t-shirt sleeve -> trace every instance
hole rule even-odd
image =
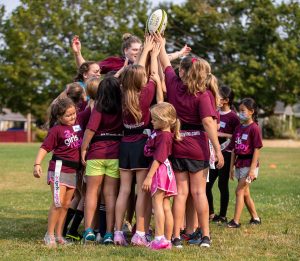
[[[86,127],[86,129],[89,129],[95,132],[97,131],[99,127],[101,122],[102,114],[99,112],[94,108],[91,113],[88,123]]]
[[[41,146],[41,148],[45,149],[48,153],[52,151],[57,145],[58,137],[57,128],[54,127],[49,130],[47,135]]]
[[[161,163],[163,163],[168,157],[171,151],[172,145],[172,137],[166,133],[162,133],[162,134],[157,136],[156,139],[156,147],[153,155],[153,159],[158,161]]]
[[[167,93],[176,87],[176,84],[179,79],[180,79],[176,74],[174,70],[171,66],[167,66],[165,70],[165,81],[166,85]]]
[[[91,109],[92,108],[88,107],[83,111],[78,113],[77,118],[79,124],[84,130],[85,128],[86,127],[90,117],[91,113]]]
[[[200,118],[201,121],[203,118],[210,117],[216,118],[216,111],[213,107],[211,103],[210,97],[209,96],[207,92],[205,92],[198,96],[198,110]]]
[[[141,95],[141,104],[147,107],[149,107],[151,104],[155,95],[156,87],[155,81],[149,80],[149,82],[143,87]]]
[[[259,126],[254,123],[256,127],[252,128],[251,135],[252,140],[253,148],[259,148],[263,147],[262,141],[261,132],[259,128]]]

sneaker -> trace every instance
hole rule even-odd
[[[172,242],[171,241],[167,241],[166,239],[167,245],[165,249],[172,249]]]
[[[218,223],[219,223],[223,224],[228,223],[227,217],[218,216],[219,218]]]
[[[122,227],[122,230],[124,234],[130,234],[132,232],[132,228],[131,224],[127,221],[125,221]]]
[[[181,239],[179,238],[174,238],[172,242],[173,246],[177,248],[183,248],[183,243]]]
[[[83,238],[84,244],[94,243],[96,238],[96,237],[93,230],[91,228],[87,228],[89,229],[86,229],[83,235]]]
[[[191,245],[199,245],[201,243],[202,237],[202,233],[201,228],[197,228],[195,232],[193,233],[191,239],[187,242]]]
[[[204,236],[201,241],[200,243],[200,247],[205,247],[209,248],[211,245],[211,241],[209,237],[208,236]]]
[[[56,237],[56,241],[58,245],[72,245],[72,242],[67,240],[66,238],[62,237]]]
[[[77,242],[81,240],[82,238],[82,237],[78,232],[74,233],[70,233],[70,231],[68,232],[67,233],[65,238],[69,241],[73,242]]]
[[[150,233],[146,233],[145,236],[148,243],[150,243],[152,240],[152,235]]]
[[[227,227],[232,228],[238,228],[242,225],[240,223],[236,223],[233,219],[231,221],[227,223]]]
[[[105,245],[112,244],[114,243],[113,236],[113,234],[108,232],[104,235],[103,242]]]
[[[117,245],[123,246],[127,246],[129,244],[126,241],[126,240],[122,231],[115,231],[114,234],[114,244]]]
[[[49,235],[47,232],[44,237],[44,242],[46,246],[51,247],[56,247],[57,243],[56,245],[56,240],[54,235]]]
[[[185,241],[188,241],[193,238],[192,237],[193,234],[184,233],[182,234],[181,235],[181,239]]]
[[[135,246],[147,246],[148,244],[147,240],[145,236],[141,236],[136,233],[135,233],[131,240],[131,244]]]
[[[151,241],[149,245],[148,246],[150,249],[155,250],[164,249],[168,247],[169,246],[169,242],[165,240],[167,239],[163,238],[159,240],[155,240]]]
[[[259,220],[252,218],[251,219],[249,222],[251,225],[260,225],[261,223],[261,218],[259,218]]]
[[[211,220],[209,221],[215,222],[215,223],[219,222],[219,220],[220,216],[218,215],[214,215],[214,217],[209,219]]]

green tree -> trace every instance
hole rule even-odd
[[[67,83],[71,82],[76,72],[76,68],[72,52],[70,47],[72,36],[76,34],[80,35],[84,47],[83,52],[86,59],[98,60],[108,55],[120,54],[122,34],[126,32],[132,32],[142,37],[144,30],[142,24],[145,20],[148,6],[147,1],[121,0],[110,1],[70,0],[42,0],[36,1],[22,0],[20,5],[8,18],[4,19],[0,30],[4,43],[1,49],[0,80],[1,104],[24,114],[30,112],[39,118],[44,118],[47,105],[62,91]]]

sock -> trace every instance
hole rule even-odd
[[[257,218],[253,218],[255,219],[253,220],[260,221],[260,218],[258,217]]]
[[[137,234],[142,237],[145,236],[145,232],[139,231],[136,230],[136,234]]]
[[[164,238],[164,235],[160,236],[155,236],[155,240],[159,241]]]
[[[78,233],[78,229],[84,217],[84,212],[80,210],[76,210],[73,221],[69,230],[69,233],[74,235]]]
[[[74,216],[76,211],[74,209],[70,208],[69,208],[67,212],[66,218],[63,231],[63,236],[65,237],[67,232],[68,226]]]
[[[106,211],[105,204],[100,204],[99,211],[99,231],[102,237],[104,237],[104,236],[106,232]]]

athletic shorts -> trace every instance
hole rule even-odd
[[[250,168],[251,167],[243,167],[241,168],[235,168],[235,177],[239,180],[243,178],[246,178],[248,175]],[[258,176],[258,174],[259,168],[256,168],[254,172],[255,174],[255,178],[259,177]]]
[[[187,172],[195,173],[199,171],[203,170],[209,167],[209,161],[197,160],[182,158],[171,158],[170,160],[172,164],[173,170],[179,172],[184,172],[189,171]]]
[[[121,142],[120,147],[120,148],[119,169],[129,170],[148,169],[151,161],[151,157],[145,157],[144,154],[144,147],[147,140],[147,138],[146,138],[133,142]]]
[[[76,188],[77,179],[76,177],[76,173],[68,173],[60,172],[59,181],[60,185],[62,185],[71,188]],[[47,180],[47,184],[50,185],[50,183],[54,183],[54,179],[55,173],[54,171],[48,171]]]
[[[86,163],[86,171],[85,175],[88,176],[100,176],[105,175],[109,176],[113,178],[120,178],[119,171],[119,160],[117,159],[96,159],[92,160],[87,160]]]

